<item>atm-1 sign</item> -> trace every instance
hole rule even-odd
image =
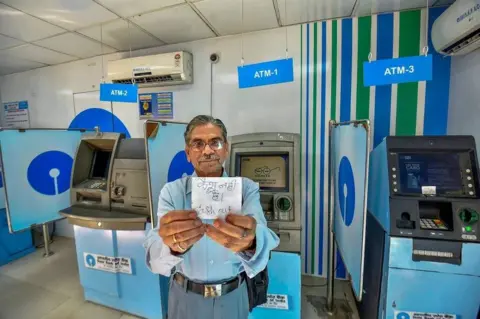
[[[288,59],[284,59],[247,65],[242,66],[238,66],[237,70],[238,72],[238,76],[239,88],[246,88],[260,86],[270,85],[294,81],[293,64],[293,58]]]
[[[418,56],[384,60],[380,60],[369,62],[364,62],[364,86],[376,86],[423,81],[428,81],[432,79],[432,55],[426,56]]]

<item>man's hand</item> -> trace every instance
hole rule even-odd
[[[224,221],[218,219],[211,225],[206,225],[206,234],[213,240],[225,247],[237,253],[250,249],[254,241],[256,233],[256,221],[254,217],[234,214],[229,214]]]
[[[175,211],[171,211],[164,215],[160,220],[159,234],[165,244],[173,251],[179,253],[183,253],[199,240],[202,238],[205,233],[205,228],[201,220],[197,216],[196,211],[177,210]]]

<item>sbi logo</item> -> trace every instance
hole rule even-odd
[[[350,162],[346,156],[343,156],[340,162],[338,174],[338,188],[337,190],[341,214],[341,216],[346,226],[350,226],[352,222],[354,217],[355,205],[355,186],[353,170]]]
[[[85,259],[88,266],[93,267],[97,264],[96,263],[95,257],[89,254],[87,255],[86,255]]]
[[[183,176],[187,176],[192,174],[194,170],[193,166],[187,159],[186,153],[182,150],[177,153],[173,158],[169,166],[167,180],[167,182],[170,182],[183,177]]]
[[[396,319],[410,319],[410,315],[408,313],[404,312],[401,312],[397,314]]]
[[[60,151],[48,151],[37,155],[30,164],[27,171],[27,179],[33,189],[44,195],[58,195],[63,193],[70,188],[70,180],[73,163],[73,158],[69,155]]]

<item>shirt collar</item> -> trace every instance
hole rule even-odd
[[[191,192],[191,177],[198,177],[197,173],[194,171],[192,175],[187,179],[186,194],[190,194]],[[223,169],[223,172],[222,177],[228,177],[228,175],[225,169]]]

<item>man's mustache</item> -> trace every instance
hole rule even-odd
[[[215,155],[206,155],[204,156],[203,156],[199,159],[200,163],[202,161],[208,161],[219,160],[220,158],[219,156]]]

